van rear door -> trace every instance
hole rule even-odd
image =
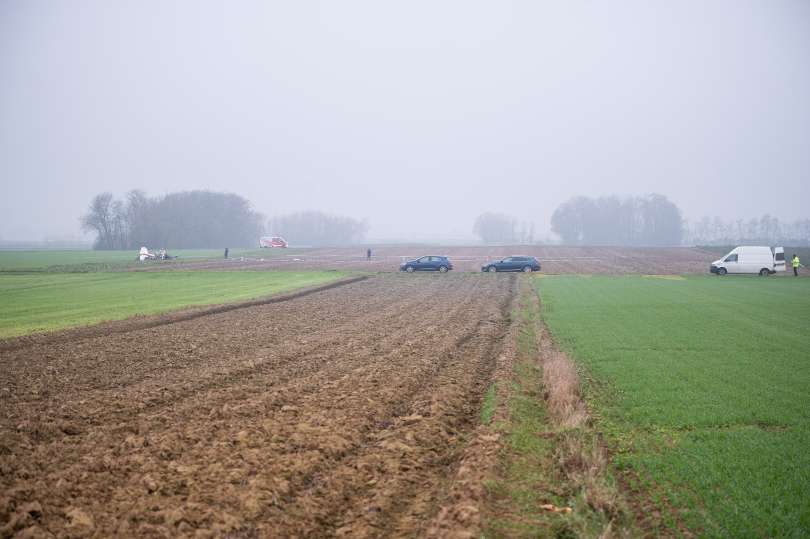
[[[779,272],[784,272],[786,269],[786,265],[783,247],[774,247],[774,271]]]

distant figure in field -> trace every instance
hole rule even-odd
[[[792,264],[794,275],[794,276],[798,276],[798,268],[803,266],[800,261],[800,259],[797,254],[794,253],[793,256],[792,260]]]
[[[224,253],[224,258],[227,259],[228,259],[229,254],[229,250],[226,246]]]
[[[366,253],[367,259],[367,260],[371,260],[372,252],[370,248],[368,248]]]

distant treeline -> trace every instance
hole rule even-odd
[[[499,213],[486,212],[478,216],[475,221],[473,227],[473,233],[480,238],[482,242],[489,244],[530,244],[534,242],[535,228],[534,223],[530,223],[518,220],[505,214]]]
[[[559,235],[563,243],[577,245],[677,246],[682,244],[683,236],[683,221],[679,208],[664,196],[659,194],[624,198],[609,196],[594,198],[581,196],[573,198],[562,204],[556,209],[551,218],[552,231]]]
[[[94,249],[138,249],[141,245],[153,248],[187,248],[240,247],[256,246],[263,230],[262,215],[252,210],[249,201],[237,195],[200,190],[180,192],[157,197],[148,197],[143,191],[133,190],[128,193],[124,200],[116,200],[111,193],[102,193],[94,197],[87,212],[81,219],[83,230],[97,233]]]
[[[730,245],[753,244],[801,246],[810,245],[810,219],[797,220],[789,223],[783,223],[777,218],[766,214],[759,218],[728,220],[724,220],[718,217],[705,217],[695,222],[685,224],[685,243],[692,245]]]
[[[303,211],[272,218],[268,221],[268,230],[271,234],[283,236],[291,245],[308,246],[337,246],[362,242],[369,227],[366,222],[348,217],[332,215],[317,211]]]

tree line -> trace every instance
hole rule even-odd
[[[259,237],[266,233],[283,236],[291,245],[306,246],[348,245],[363,242],[369,227],[367,221],[315,211],[302,211],[274,217],[265,222],[261,214],[253,210],[249,201],[235,194],[197,190],[150,197],[140,190],[131,190],[121,201],[108,192],[95,195],[81,221],[82,229],[96,233],[95,249],[138,249],[142,244],[154,248],[212,248],[257,246]],[[680,209],[662,194],[623,198],[607,196],[595,198],[580,196],[572,198],[557,207],[551,218],[552,231],[558,235],[564,244],[652,246],[754,244],[810,245],[810,219],[784,223],[769,215],[751,219],[726,220],[706,217],[692,223],[683,220]],[[530,244],[535,242],[535,223],[519,220],[504,213],[484,212],[473,222],[473,232],[484,244]]]
[[[150,197],[140,190],[131,190],[121,201],[108,192],[98,194],[92,199],[87,212],[80,219],[83,230],[97,233],[93,248],[106,250],[117,249],[137,249],[141,246],[176,248],[246,247],[256,245],[263,229],[263,216],[252,209],[249,201],[235,194],[197,190],[174,193],[156,197]]]
[[[198,190],[174,193],[150,198],[145,192],[136,189],[129,192],[121,199],[116,199],[112,193],[104,192],[93,197],[86,212],[80,219],[83,231],[96,233],[94,248],[104,250],[120,250],[137,249],[142,246],[173,249],[191,248],[257,247],[261,236],[266,233],[283,236],[290,244],[311,246],[340,245],[362,242],[368,228],[367,222],[347,217],[332,215],[318,211],[305,211],[274,217],[265,222],[263,215],[253,210],[248,200],[235,194]]]
[[[551,218],[552,231],[558,235],[564,244],[581,245],[680,245],[683,238],[683,222],[679,208],[663,195],[651,194],[645,196],[622,198],[614,196],[594,198],[582,196],[574,197],[557,207]],[[480,215],[474,222],[473,233],[486,244],[525,244],[534,242],[534,225],[503,214],[488,212]]]
[[[623,198],[608,196],[595,198],[580,196],[572,198],[557,207],[551,218],[552,231],[559,236],[563,244],[580,245],[674,246],[685,245],[732,245],[753,244],[803,246],[810,245],[810,218],[784,222],[768,214],[758,218],[728,220],[706,217],[694,222],[683,220],[681,210],[662,194]],[[474,222],[473,231],[485,244],[520,244],[533,243],[534,227],[504,214],[487,212],[480,215]]]
[[[717,217],[711,218],[706,216],[694,222],[687,223],[685,227],[685,242],[691,245],[725,245],[754,244],[802,246],[810,245],[810,219],[803,219],[785,223],[780,221],[777,217],[766,214],[758,218],[727,220]]]
[[[598,245],[661,246],[672,246],[681,245],[683,237],[683,221],[680,209],[663,195],[657,194],[650,195],[622,198],[614,196],[606,196],[595,198],[581,196],[573,198],[559,206],[553,214],[551,219],[552,231],[559,235],[565,244]]]
[[[348,217],[333,215],[318,211],[303,211],[271,218],[268,222],[268,231],[272,234],[283,236],[290,244],[302,246],[315,246],[344,245],[362,242],[368,229],[367,222]]]

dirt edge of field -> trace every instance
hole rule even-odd
[[[508,439],[512,433],[512,402],[521,391],[517,367],[520,362],[531,362],[539,368],[541,375],[536,391],[547,416],[547,431],[534,434],[554,440],[553,449],[545,458],[549,467],[555,469],[553,484],[541,486],[543,490],[572,491],[602,523],[598,532],[599,538],[629,537],[638,531],[633,525],[624,489],[618,488],[611,482],[608,451],[595,429],[581,392],[576,363],[556,346],[546,326],[539,318],[528,320],[521,317],[520,309],[527,307],[534,312],[540,313],[540,300],[526,279],[520,279],[518,294],[512,299],[510,327],[491,379],[495,400],[491,416],[475,429],[461,458],[449,489],[447,499],[431,522],[426,535],[431,538],[471,539],[486,536],[489,522],[496,520],[520,522],[527,516],[513,510],[501,511],[493,498],[492,486],[503,481],[505,470],[515,455]],[[539,517],[553,530],[571,509],[547,504],[535,509]],[[534,349],[528,353],[520,348],[519,337],[527,329],[534,334]],[[564,526],[565,530],[572,531],[577,528]]]
[[[287,301],[368,279],[370,275],[361,275],[336,280],[323,284],[299,289],[284,293],[244,301],[199,307],[181,308],[163,313],[151,315],[138,315],[120,320],[106,321],[91,325],[46,332],[39,332],[0,340],[0,352],[7,352],[21,349],[36,345],[59,344],[92,338],[152,328],[196,319],[202,317],[257,306]]]
[[[624,490],[613,475],[608,450],[595,426],[583,394],[577,363],[557,346],[542,319],[541,301],[530,279],[521,278],[508,339],[493,380],[497,402],[489,424],[479,427],[461,462],[451,495],[454,503],[442,508],[429,529],[429,536],[463,538],[490,536],[534,537],[538,533],[554,536],[617,538],[637,536],[639,532]],[[526,402],[534,411],[526,415]]]
[[[517,356],[517,339],[520,328],[519,321],[514,315],[521,298],[523,286],[522,279],[518,279],[517,289],[509,303],[509,326],[490,381],[490,387],[494,388],[494,407],[491,417],[479,424],[472,433],[460,459],[445,500],[427,529],[426,537],[433,538],[470,539],[481,537],[485,522],[487,495],[487,482],[496,476],[503,448],[502,432],[496,426],[507,419],[509,412],[508,407],[515,360]]]

